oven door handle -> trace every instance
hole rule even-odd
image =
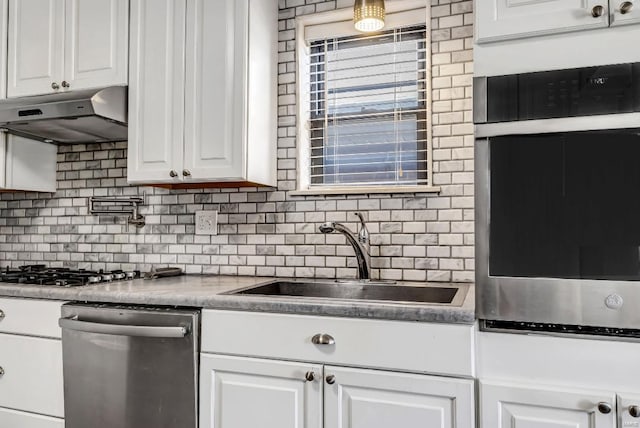
[[[72,330],[82,332],[135,337],[164,338],[183,338],[188,335],[189,331],[187,327],[181,326],[150,326],[110,324],[93,322],[78,320],[76,316],[68,318],[59,318],[59,326],[64,329]]]

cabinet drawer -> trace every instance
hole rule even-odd
[[[56,338],[61,338],[61,330],[58,325],[58,319],[60,318],[61,306],[64,302],[57,301],[37,300],[10,298],[0,298],[0,310],[4,316],[0,316],[0,333],[9,333]]]
[[[26,413],[10,409],[0,408],[0,427],[11,428],[64,428],[64,420],[40,415]]]
[[[15,335],[0,334],[0,366],[5,372],[0,378],[0,407],[4,407],[59,417],[63,417],[64,412],[63,397],[62,345],[60,340],[19,336]],[[16,426],[21,425],[6,425],[0,424],[1,427]]]
[[[202,352],[316,362],[343,365],[462,376],[473,376],[472,350],[473,326],[461,325],[326,317],[215,310],[204,310],[202,320]],[[320,332],[334,337],[335,345],[314,345],[311,338]]]

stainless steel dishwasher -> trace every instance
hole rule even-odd
[[[65,416],[65,428],[197,428],[199,311],[158,308],[83,304],[67,304],[62,307],[62,317],[59,323],[62,328]]]

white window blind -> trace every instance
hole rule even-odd
[[[427,53],[425,24],[395,29],[372,35],[362,35],[316,40],[310,43],[309,81],[310,187],[375,186],[428,185],[427,98]]]

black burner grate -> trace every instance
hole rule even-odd
[[[67,268],[51,268],[44,265],[36,264],[38,265],[27,265],[16,268],[12,268],[8,267],[0,270],[0,282],[20,284],[31,284],[48,286],[69,287],[81,286],[91,284],[140,278],[140,271],[126,271],[120,270],[106,271],[102,270],[98,271],[92,271],[80,269],[74,270]]]

